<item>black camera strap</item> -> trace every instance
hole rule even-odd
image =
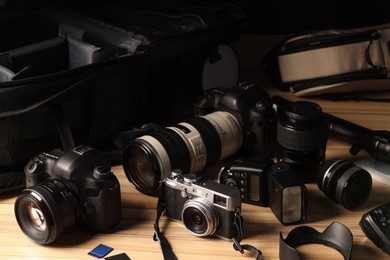
[[[171,246],[167,239],[166,238],[161,232],[159,226],[159,222],[160,218],[166,207],[165,198],[164,193],[165,195],[165,188],[164,181],[161,185],[161,188],[158,200],[157,207],[157,213],[154,225],[154,229],[155,231],[153,236],[153,240],[159,242],[161,247],[162,252],[164,257],[164,260],[176,260],[177,258],[173,251]]]
[[[165,209],[166,205],[165,198],[164,193],[165,195],[165,186],[163,181],[161,187],[161,188],[158,200],[157,207],[157,213],[156,218],[154,224],[154,229],[155,231],[153,236],[153,240],[159,242],[161,247],[162,252],[165,260],[178,260],[172,249],[171,245],[163,234],[160,230],[159,225],[159,221],[161,216]],[[260,260],[264,260],[261,251],[255,248],[254,246],[245,244],[241,246],[240,242],[243,236],[242,219],[239,209],[237,209],[234,215],[234,224],[237,229],[237,236],[233,238],[233,248],[243,254],[245,250],[251,252],[255,259]]]
[[[233,248],[237,251],[239,251],[242,255],[246,249],[248,251],[253,255],[255,259],[260,260],[264,260],[264,257],[262,256],[262,252],[255,247],[251,245],[246,244],[242,245],[240,243],[242,239],[243,235],[243,224],[242,226],[243,221],[242,217],[240,213],[239,209],[237,209],[234,215],[234,224],[237,229],[237,236],[233,238]]]

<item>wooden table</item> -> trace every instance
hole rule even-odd
[[[86,253],[99,244],[107,245],[115,249],[108,255],[113,255],[125,252],[132,260],[143,259],[163,259],[159,244],[152,239],[153,233],[153,225],[156,213],[157,198],[140,193],[132,186],[119,165],[112,168],[121,183],[123,213],[122,220],[114,233],[106,234],[98,234],[87,230],[81,227],[76,227],[63,235],[57,243],[50,245],[39,245],[29,240],[22,232],[17,224],[14,213],[14,202],[17,194],[1,195],[0,200],[0,259],[94,259]],[[266,259],[279,259],[279,231],[285,237],[292,229],[298,226],[305,225],[312,227],[321,232],[334,221],[339,221],[348,227],[353,235],[352,260],[385,259],[390,257],[372,243],[363,233],[358,224],[363,214],[374,207],[389,200],[390,187],[375,180],[372,191],[366,202],[356,210],[350,211],[330,201],[318,188],[316,184],[307,184],[308,192],[308,203],[307,220],[303,223],[295,225],[285,226],[279,222],[269,208],[246,204],[242,204],[242,215],[244,219],[244,237],[242,243],[252,245],[260,249]],[[160,222],[161,229],[171,244],[175,253],[179,259],[253,259],[249,253],[241,254],[233,249],[232,243],[214,237],[200,238],[190,234],[182,224],[169,220],[163,215]],[[390,103],[364,102],[349,101],[341,102],[328,101],[319,99],[310,99],[322,106],[323,111],[372,129],[390,129]],[[342,259],[341,255],[335,250],[325,246],[311,244],[302,246],[298,250],[308,259]],[[339,157],[354,160],[368,156],[364,151],[355,158],[348,154],[349,145],[329,139],[326,152],[327,158]],[[219,168],[224,164],[222,162],[207,169],[204,173],[206,177],[216,179]],[[308,99],[296,97],[288,93],[283,93],[270,88],[271,95],[283,95],[291,100]]]

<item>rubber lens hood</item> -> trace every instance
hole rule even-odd
[[[338,222],[334,222],[326,228],[323,233],[318,232],[318,231],[311,227],[306,226],[302,226],[292,229],[284,240],[281,232],[280,234],[280,249],[279,247],[280,260],[301,260],[300,256],[295,248],[295,247],[306,244],[322,244],[329,247],[333,248],[340,252],[343,256],[345,260],[349,260],[350,259],[353,242],[353,236],[350,230],[344,225]]]

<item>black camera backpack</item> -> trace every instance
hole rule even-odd
[[[0,8],[0,33],[5,36],[0,41],[0,193],[25,186],[23,168],[27,161],[37,154],[56,148],[67,150],[79,144],[89,145],[106,152],[112,162],[120,158],[121,148],[131,136],[122,135],[137,125],[157,119],[163,121],[168,120],[170,103],[174,101],[172,92],[180,83],[180,76],[197,82],[197,76],[205,59],[214,53],[219,45],[236,40],[240,29],[245,25],[247,18],[240,1],[229,1],[222,3],[210,1],[191,1],[181,2],[171,0],[163,4],[154,0],[134,2],[118,1],[101,4],[97,2],[55,5],[42,1],[6,1]],[[215,56],[218,61],[218,52]]]

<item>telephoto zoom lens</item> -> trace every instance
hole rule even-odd
[[[289,103],[281,109],[278,110],[277,143],[278,143],[277,154],[278,161],[287,163],[295,170],[305,183],[315,182],[316,173],[319,166],[325,159],[326,146],[328,135],[328,124],[326,118],[322,112],[322,108],[317,103],[306,101],[298,101]]]
[[[204,169],[205,166],[211,165],[235,153],[241,147],[243,140],[243,135],[239,122],[231,113],[218,111],[202,116],[193,118],[170,127],[165,128],[137,138],[125,147],[123,154],[123,167],[126,175],[130,182],[141,192],[148,194],[154,193],[159,189],[161,181],[166,177],[170,175],[173,169],[179,169],[183,172],[192,173],[197,173]]]
[[[320,190],[329,198],[333,201],[344,206],[344,208],[351,210],[356,208],[362,204],[366,200],[370,193],[372,186],[372,179],[370,173],[364,169],[355,165],[354,163],[341,159],[335,158],[326,162],[320,166],[317,178],[317,183]]]

